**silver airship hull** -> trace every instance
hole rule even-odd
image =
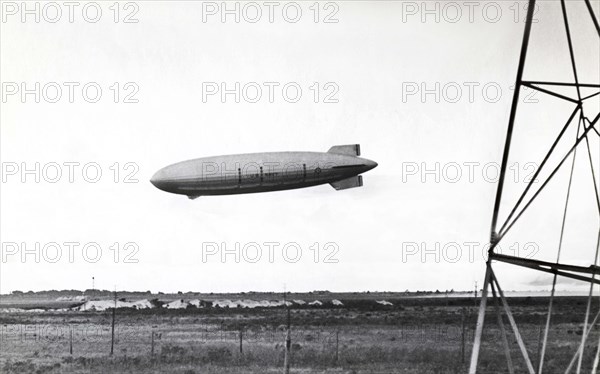
[[[329,183],[337,190],[362,186],[362,178],[361,174],[376,167],[377,163],[360,157],[360,145],[333,146],[328,152],[277,152],[230,155],[201,158],[180,162],[161,169],[150,180],[153,185],[166,192],[185,195],[191,198],[208,195],[227,195],[287,190],[314,186]]]

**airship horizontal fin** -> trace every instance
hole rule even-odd
[[[354,176],[346,179],[335,182],[329,184],[337,190],[340,190],[352,188],[357,187],[361,187],[363,184],[362,175],[357,175],[359,176]]]
[[[350,145],[340,145],[331,147],[328,151],[328,153],[341,154],[345,155],[360,156],[360,144],[352,144]]]

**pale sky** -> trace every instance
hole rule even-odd
[[[262,17],[252,24],[257,7],[240,2],[240,23],[231,14],[222,23],[221,2],[179,1],[141,1],[122,4],[117,15],[112,2],[80,3],[70,23],[66,6],[56,23],[57,11],[40,5],[40,23],[28,14],[22,24],[20,2],[2,2],[0,70],[3,96],[0,110],[2,171],[0,231],[3,252],[0,267],[0,291],[91,288],[93,275],[96,288],[129,290],[227,292],[325,290],[338,291],[469,290],[484,277],[483,247],[488,242],[497,178],[497,165],[501,160],[524,25],[525,1],[476,2],[473,9],[458,1],[459,9],[444,2],[358,1],[278,3],[269,22],[269,8],[257,1]],[[363,175],[364,187],[338,191],[327,185],[283,192],[199,198],[193,201],[158,190],[148,180],[160,168],[181,160],[225,154],[278,151],[327,151],[332,145],[360,143],[363,157],[379,162],[377,168]],[[544,94],[525,91],[515,132],[509,177],[503,216],[575,106]],[[503,252],[555,261],[568,174],[564,168],[502,244]],[[536,11],[525,80],[573,81],[558,1],[543,1]],[[598,217],[586,148],[580,148],[561,262],[591,265],[598,235]],[[581,83],[598,83],[598,40],[583,3],[567,1]],[[500,265],[497,274],[503,288],[519,290],[549,289],[549,276]],[[232,89],[240,82],[240,103],[233,96],[206,95],[207,86]],[[598,135],[589,135],[596,171],[600,171]],[[81,172],[86,164],[89,180],[98,168],[103,172],[97,184],[86,181]],[[598,95],[584,110],[593,119],[600,105]],[[21,98],[22,88],[33,90],[39,81],[40,103],[30,93]],[[36,184],[34,173],[23,175],[23,165],[32,170],[38,162],[40,179]],[[82,254],[83,245],[96,242],[103,250],[97,257],[92,246]],[[222,260],[212,242],[231,252]],[[303,91],[295,103],[287,102],[298,86]],[[563,281],[560,289],[578,289],[578,283]],[[63,175],[55,184],[51,182],[58,164]],[[262,97],[254,104],[255,86],[262,87]],[[68,163],[75,163],[72,184],[68,177]],[[256,245],[260,246],[263,256],[254,263]],[[103,95],[93,104],[94,92],[99,86]],[[68,242],[78,242],[70,260]],[[92,23],[97,8],[103,10],[98,22]],[[239,250],[240,262],[235,261],[236,244],[248,251]],[[50,245],[59,242],[62,257]],[[598,17],[600,2],[591,1]],[[575,127],[564,136],[574,140]],[[274,241],[273,262],[268,250]],[[63,95],[56,101],[56,86]],[[268,85],[275,91],[270,101]]]

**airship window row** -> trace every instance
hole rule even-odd
[[[246,183],[256,181],[261,183],[268,182],[273,182],[278,177],[283,178],[280,182],[284,183],[284,180],[297,180],[301,178],[303,180],[307,179],[309,171],[317,176],[324,171],[319,167],[317,167],[312,171],[307,168],[306,164],[302,164],[302,170],[291,170],[291,169],[280,171],[265,172],[262,165],[258,168],[259,173],[249,173],[241,168],[237,168],[237,185],[240,187]],[[342,166],[343,168],[354,167],[358,165],[350,165],[348,166]]]

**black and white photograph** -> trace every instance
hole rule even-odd
[[[596,374],[600,361],[600,0],[98,0],[92,1],[0,0],[0,374],[148,373],[199,374],[327,373],[348,374]]]

